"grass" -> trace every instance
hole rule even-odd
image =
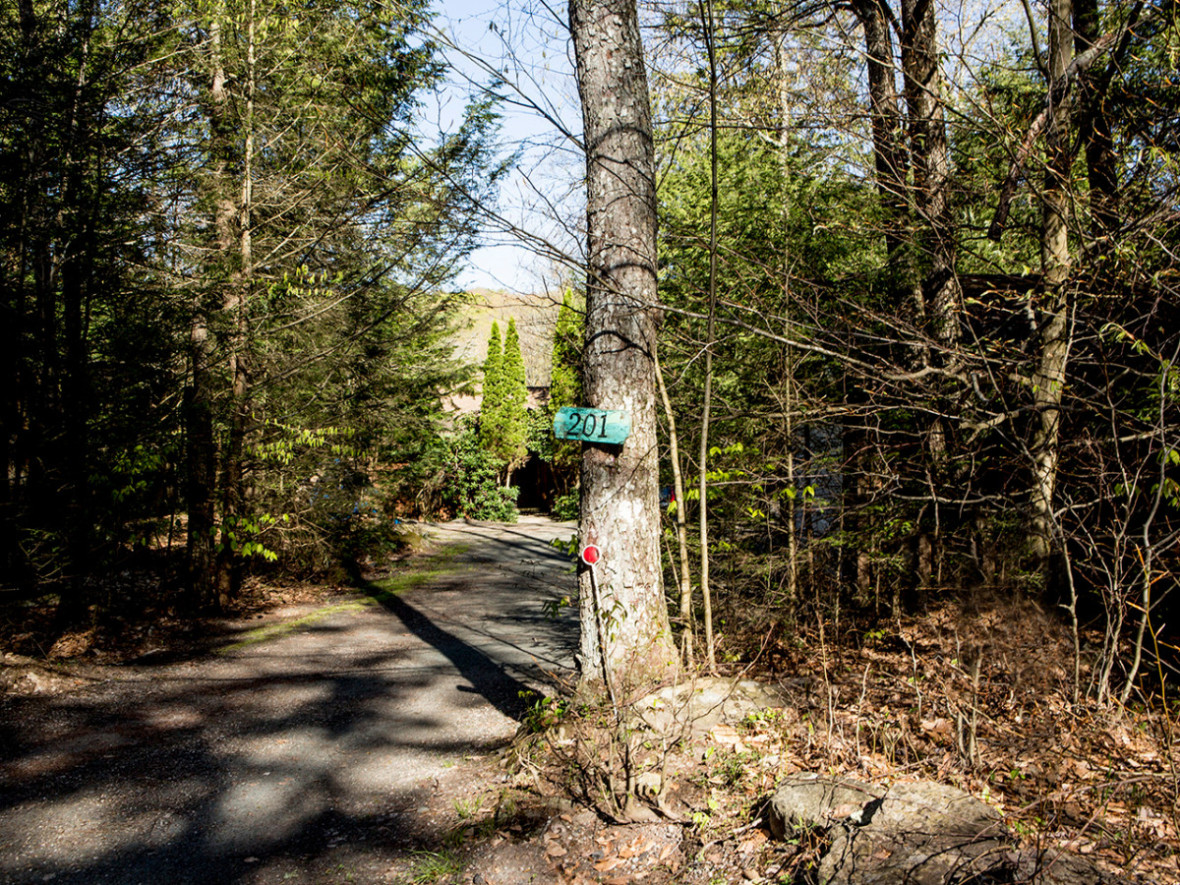
[[[409,882],[413,885],[434,885],[441,882],[448,877],[455,876],[463,871],[463,865],[454,854],[447,852],[420,851],[415,853],[416,858]]]

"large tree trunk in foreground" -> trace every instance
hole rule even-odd
[[[678,666],[661,585],[655,380],[656,335],[661,321],[656,284],[656,202],[650,105],[635,0],[571,0],[570,18],[583,112],[587,170],[588,268],[584,395],[590,407],[628,410],[632,418],[632,434],[622,446],[584,445],[581,471],[581,543],[598,545],[603,555],[593,575],[585,569],[580,577],[582,689],[592,689],[608,675],[616,690],[636,688],[664,677]]]

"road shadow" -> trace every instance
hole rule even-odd
[[[0,699],[0,881],[25,885],[47,881],[84,885],[147,883],[255,885],[293,881],[384,881],[394,863],[409,864],[415,850],[439,850],[450,824],[422,810],[451,800],[431,798],[463,757],[499,748],[511,733],[510,720],[517,721],[528,711],[530,683],[537,686],[542,665],[559,671],[575,631],[544,618],[543,609],[559,580],[544,540],[517,537],[477,542],[493,563],[465,562],[458,576],[400,598],[368,583],[357,588],[378,603],[306,623],[277,638],[199,661],[168,665],[155,660],[121,668],[127,681],[112,681],[60,696]],[[472,574],[495,576],[487,594],[467,595]],[[469,799],[483,783],[460,782]]]
[[[504,666],[483,652],[437,625],[433,620],[398,595],[392,594],[372,582],[361,582],[357,587],[398,618],[409,631],[444,655],[471,685],[476,693],[482,696],[500,712],[519,722],[535,701],[536,692],[528,685],[508,672]]]
[[[258,675],[183,678],[175,668],[139,667],[141,681],[51,698],[10,698],[0,702],[0,881],[21,885],[45,882],[91,885],[166,882],[182,885],[334,880],[328,858],[364,854],[359,870],[387,866],[415,849],[435,847],[446,833],[434,833],[418,818],[432,787],[393,777],[400,785],[378,793],[378,804],[363,801],[376,787],[341,763],[341,755],[363,766],[394,753],[402,766],[419,765],[421,758],[455,759],[473,752],[487,752],[500,742],[477,734],[451,737],[441,730],[441,714],[407,705],[417,692],[454,683],[451,665],[413,666],[402,650],[356,656],[346,669],[327,672],[301,671],[307,660],[292,648],[258,655]],[[309,633],[332,635],[332,625],[315,625]]]

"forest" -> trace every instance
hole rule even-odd
[[[741,657],[747,629],[851,618],[869,632],[940,599],[1005,594],[1039,600],[1067,622],[1074,641],[1073,694],[1105,702],[1161,692],[1173,666],[1168,596],[1175,586],[1177,524],[1177,145],[1176,6],[1170,3],[961,6],[857,2],[654,5],[642,10],[651,94],[658,205],[660,485],[677,489],[664,514],[666,586],[682,632],[713,667],[719,654]],[[550,414],[533,415],[507,444],[459,427],[440,408],[441,394],[478,382],[481,367],[457,365],[445,342],[465,299],[450,283],[476,243],[506,161],[496,119],[505,84],[490,82],[448,132],[430,130],[424,110],[446,72],[427,4],[293,6],[256,0],[173,6],[137,2],[75,3],[5,2],[2,119],[3,481],[0,485],[4,586],[53,599],[60,629],[145,603],[196,614],[230,607],[248,573],[310,576],[398,542],[392,519],[462,513],[480,481],[506,514],[512,497],[494,490],[528,450],[549,461],[567,513],[577,484],[577,450],[545,436]],[[549,410],[578,401],[584,269],[569,261]],[[152,600],[123,598],[117,574],[153,573]],[[714,597],[733,627],[720,637],[699,609]]]
[[[589,204],[562,207],[564,224],[591,245],[559,266],[550,400],[527,413],[515,325],[489,343],[487,365],[462,365],[448,343],[471,299],[454,282],[475,249],[517,155],[500,115],[522,83],[495,66],[448,128],[430,110],[448,75],[443,36],[427,1],[291,3],[286,0],[4,0],[0,6],[0,554],[10,651],[46,655],[72,630],[114,634],[128,616],[194,618],[234,610],[253,581],[337,580],[400,548],[400,520],[514,517],[513,472],[531,456],[547,463],[559,515],[582,513],[583,542],[606,520],[601,458],[548,432],[558,406],[605,403],[621,383],[643,394],[633,449],[653,459],[641,533],[658,560],[650,580],[678,660],[690,668],[787,667],[800,647],[911,643],[902,627],[954,607],[1023,606],[1061,629],[1069,658],[1046,661],[1069,704],[1170,709],[1178,668],[1175,593],[1180,532],[1180,24],[1173,0],[934,3],[929,0],[762,0],[643,4],[626,90],[592,85],[592,52],[613,49],[582,17],[628,4],[571,4],[586,128],[570,142],[590,157]],[[645,367],[604,354],[594,293],[607,275],[596,201],[612,186],[594,177],[595,100],[610,110],[634,94],[649,176],[610,173],[651,208],[651,279],[629,292]],[[444,397],[482,384],[486,406],[478,424],[445,411]],[[986,644],[967,637],[973,659],[976,689]]]
[[[408,550],[407,523],[458,518],[513,523],[523,481],[552,509],[606,556],[578,572],[582,690],[609,697],[616,729],[574,766],[614,819],[626,820],[638,803],[628,706],[643,690],[693,674],[755,675],[807,682],[823,699],[791,728],[819,768],[920,771],[1020,805],[1031,833],[1110,820],[1094,843],[1122,862],[1167,855],[1178,821],[1173,724],[1180,645],[1175,594],[1180,552],[1180,10],[1174,0],[946,0],[586,0],[502,8],[514,25],[488,31],[506,42],[534,22],[558,33],[581,123],[563,127],[531,60],[506,44],[456,70],[453,38],[428,0],[291,2],[287,0],[0,0],[0,653],[44,661],[143,653],[153,629],[198,632],[288,586],[354,586]],[[555,318],[547,391],[528,388],[516,321],[493,325],[485,361],[457,358],[453,336],[470,324],[475,296],[457,282],[490,229],[511,232],[553,264],[544,293]],[[534,185],[566,240],[528,231],[497,208],[503,185],[530,170],[507,114],[534,109],[579,163],[562,198]],[[633,434],[617,448],[554,439],[553,415],[565,405],[628,410]],[[759,760],[734,748],[718,783],[753,792]],[[544,699],[525,723],[545,725],[571,713],[567,700]],[[757,720],[731,746],[773,739],[770,720]],[[483,396],[479,413],[460,416],[445,405],[456,396]],[[455,78],[468,86],[455,112]]]

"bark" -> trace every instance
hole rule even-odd
[[[191,376],[185,401],[186,453],[187,551],[191,606],[201,610],[216,608],[216,561],[214,488],[216,479],[216,449],[213,429],[211,379],[211,353],[207,317],[198,294],[190,326],[189,353]]]
[[[892,15],[885,0],[856,0],[853,7],[862,27],[865,40],[876,185],[881,202],[887,258],[896,282],[896,298],[920,317],[925,311],[910,241],[908,203],[908,153],[896,80],[897,65],[894,48]],[[867,399],[861,386],[853,384],[844,393],[852,408],[844,426],[842,447],[845,454],[844,504],[842,510],[842,531],[848,540],[843,549],[841,569],[862,603],[870,597],[873,583],[873,549],[867,536],[869,525],[863,514],[873,493],[873,453],[865,420]]]
[[[93,274],[96,201],[87,193],[86,174],[80,156],[88,139],[94,134],[96,109],[87,106],[88,68],[96,9],[92,2],[87,13],[64,150],[61,157],[64,187],[57,226],[71,241],[60,249],[61,330],[64,344],[60,378],[61,415],[58,454],[60,458],[69,576],[59,602],[57,620],[64,624],[81,623],[87,610],[86,576],[93,570],[89,557],[91,529],[87,490],[88,433],[89,398],[87,394],[88,354],[84,316],[88,285]],[[67,222],[67,209],[74,218]]]
[[[864,32],[877,189],[884,209],[885,227],[884,235],[888,258],[892,264],[904,242],[903,232],[906,204],[907,155],[904,144],[898,95],[896,90],[894,51],[888,11],[882,0],[855,0],[854,9]]]
[[[681,621],[683,658],[686,666],[693,667],[695,660],[691,573],[687,537],[687,525],[683,476],[680,463],[679,440],[673,411],[657,355],[655,368],[659,392],[668,425],[671,466],[675,499],[673,504],[679,566],[678,576],[679,590],[679,616]]]
[[[935,346],[922,361],[952,367],[957,363],[956,349],[959,341],[963,294],[957,272],[957,230],[949,194],[950,160],[943,102],[936,13],[934,0],[902,0],[902,64],[905,97],[909,115],[909,133],[917,230],[915,241],[921,268],[921,302],[927,314],[919,318]],[[948,440],[951,436],[942,418],[936,418],[927,429],[925,447],[929,460],[927,479],[930,485],[936,525],[940,487],[946,482],[949,465]],[[933,539],[923,526],[916,544],[918,597],[924,596],[936,571],[935,560],[941,556],[936,532]],[[945,406],[938,411],[950,412]]]
[[[715,342],[715,324],[717,297],[717,262],[718,254],[717,231],[718,181],[717,154],[717,70],[714,46],[715,35],[712,2],[699,4],[704,28],[709,69],[710,144],[710,223],[709,248],[708,315],[705,346],[703,399],[699,454],[699,509],[700,577],[705,645],[705,661],[710,673],[716,673],[716,660],[709,573],[710,564],[708,526],[707,475],[713,376],[713,349]]]
[[[1078,112],[1077,117],[1078,138],[1083,148],[1088,176],[1091,232],[1095,239],[1104,239],[1117,230],[1119,224],[1118,179],[1112,129],[1106,110],[1107,77],[1094,77],[1089,71],[1079,74]],[[1101,38],[1100,25],[1101,21],[1097,0],[1074,0],[1073,18],[1075,38],[1074,51],[1080,56],[1095,46]]]
[[[1043,224],[1041,250],[1044,307],[1041,315],[1039,359],[1032,379],[1036,415],[1031,450],[1034,473],[1029,527],[1030,551],[1036,564],[1048,575],[1052,553],[1056,546],[1053,505],[1058,467],[1061,406],[1070,346],[1069,309],[1066,286],[1071,269],[1068,231],[1070,152],[1068,127],[1071,109],[1070,91],[1063,90],[1049,114],[1046,132],[1046,167],[1043,197]],[[1049,75],[1052,82],[1062,82],[1073,59],[1071,0],[1052,0],[1049,7]]]
[[[233,282],[226,290],[224,308],[231,324],[229,366],[231,383],[229,425],[222,466],[221,493],[223,536],[218,558],[218,603],[223,608],[239,593],[244,565],[225,532],[242,532],[241,520],[245,502],[244,457],[250,410],[249,391],[249,355],[250,339],[247,310],[253,276],[252,231],[253,193],[253,162],[255,142],[254,105],[256,87],[255,0],[250,1],[246,26],[245,114],[242,121],[243,161],[239,203],[234,214],[237,223],[236,240],[238,269]]]
[[[779,109],[778,156],[781,180],[780,211],[781,234],[783,246],[781,271],[783,302],[782,310],[787,319],[785,332],[790,338],[793,312],[791,281],[790,223],[791,209],[791,133],[787,122],[790,118],[791,96],[786,70],[787,36],[784,30],[777,29],[771,34],[774,45],[774,65]],[[795,363],[792,346],[786,345],[783,355],[783,406],[787,452],[787,486],[793,493],[796,488],[796,476],[794,456]],[[798,544],[796,498],[792,493],[787,499],[787,605],[793,620],[798,609]]]
[[[581,472],[581,543],[599,545],[603,557],[593,572],[581,573],[581,675],[583,690],[594,691],[605,656],[613,680],[624,689],[664,678],[678,668],[662,591],[659,539],[655,374],[656,337],[662,319],[656,287],[656,202],[650,105],[637,12],[633,0],[572,0],[569,10],[584,123],[587,176],[588,265],[584,393],[588,406],[630,411],[633,433],[621,447],[584,444]],[[603,616],[607,637],[604,650],[594,628],[597,613]],[[596,576],[602,610],[595,612],[591,578]]]
[[[186,398],[188,541],[189,576],[192,605],[201,610],[216,610],[220,605],[219,559],[216,532],[217,447],[214,432],[214,399],[213,344],[210,338],[210,296],[199,289],[193,299],[189,341],[191,379]],[[222,263],[234,247],[234,224],[235,202],[228,188],[232,150],[227,87],[222,43],[223,5],[212,10],[210,25],[210,92],[208,98],[212,162],[210,185],[214,192],[213,218],[216,250],[207,274],[210,279],[224,279],[226,272]]]
[[[949,196],[950,162],[942,98],[942,83],[937,37],[936,11],[932,0],[902,0],[902,65],[909,118],[910,144],[913,168],[914,204],[921,227],[917,241],[927,268],[922,277],[923,301],[929,311],[932,337],[945,351],[958,343],[962,291],[956,271],[956,228]]]

